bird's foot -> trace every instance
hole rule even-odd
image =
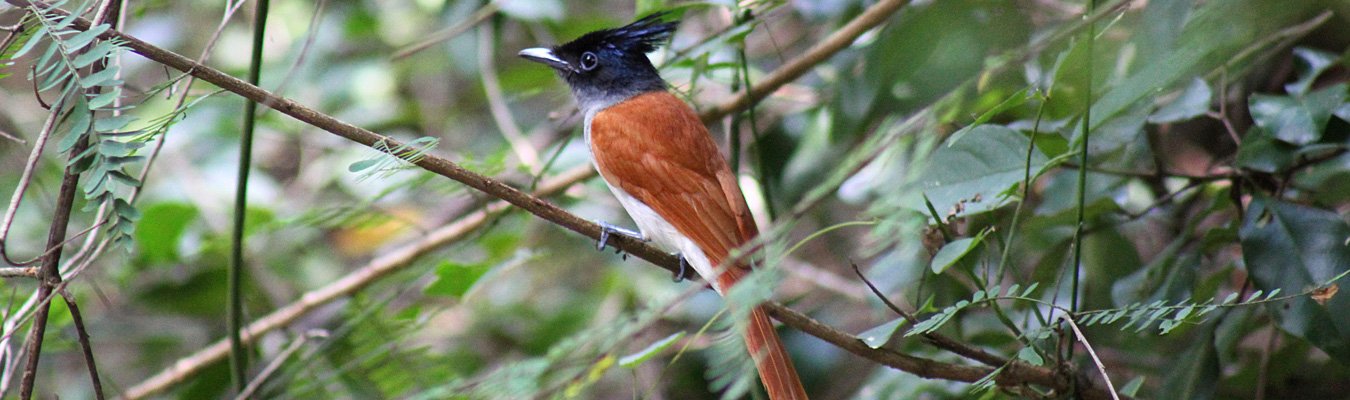
[[[618,234],[630,237],[645,242],[649,240],[639,232],[613,225],[603,221],[597,221],[597,223],[600,227],[600,237],[597,246],[597,250],[603,251],[607,245],[609,238],[611,234]]]
[[[673,282],[680,282],[684,280],[687,276],[687,272],[690,267],[686,258],[681,254],[677,254],[679,261],[679,269],[673,276]]]

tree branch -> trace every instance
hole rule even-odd
[[[508,202],[497,201],[424,235],[421,239],[372,260],[368,264],[336,281],[325,286],[305,293],[297,301],[276,310],[254,321],[243,330],[241,340],[247,344],[252,343],[263,334],[282,328],[312,311],[331,302],[351,295],[380,279],[403,269],[422,256],[465,237],[507,211],[512,210]],[[167,369],[126,390],[124,397],[128,399],[139,399],[155,395],[199,372],[211,365],[224,359],[228,355],[229,344],[224,340],[219,340],[190,355],[175,362]],[[582,166],[564,173],[543,183],[535,196],[549,196],[560,193],[575,184],[592,176],[594,171],[588,166]]]
[[[59,292],[66,304],[70,312],[72,319],[86,364],[88,370],[90,374],[91,382],[96,399],[101,400],[105,399],[104,393],[94,356],[89,336],[84,324],[82,316],[73,296],[66,289],[61,289]]]
[[[707,123],[744,109],[761,100],[782,86],[800,77],[812,68],[828,59],[851,44],[865,32],[879,25],[909,1],[905,0],[882,0],[867,9],[838,30],[803,53],[774,71],[760,80],[759,84],[739,93],[729,101],[710,109],[701,116],[702,120]]]
[[[59,192],[53,217],[49,230],[46,248],[47,252],[41,256],[38,274],[39,284],[36,297],[43,301],[36,310],[26,345],[28,357],[26,361],[20,384],[20,397],[31,400],[50,310],[50,299],[56,294],[54,290],[61,284],[60,261],[75,197],[77,191],[80,172],[74,161],[89,147],[90,137],[80,137],[70,151]],[[120,9],[121,4],[120,0],[108,0],[101,5],[95,19],[95,23],[111,22],[116,25],[116,10]],[[90,74],[106,69],[106,60],[94,62],[90,69]],[[74,95],[99,94],[100,88],[96,86],[84,92],[77,91]],[[73,302],[69,304],[73,313],[78,311]],[[70,135],[88,135],[88,133],[69,132]],[[56,108],[51,113],[62,113],[62,108]],[[94,380],[98,384],[96,376]]]
[[[62,279],[59,271],[61,248],[64,244],[67,227],[73,207],[73,203],[78,187],[79,172],[73,164],[67,166],[62,180],[52,221],[50,226],[46,248],[55,249],[42,256],[38,273],[39,283],[37,291],[39,299],[50,299],[56,285],[60,284]],[[28,339],[25,346],[28,357],[26,361],[20,384],[20,397],[26,400],[31,399],[50,309],[50,302],[44,302],[36,310]],[[80,140],[71,151],[70,156],[72,160],[87,147],[87,140]]]
[[[763,305],[771,316],[787,325],[823,340],[856,355],[924,378],[974,382],[993,372],[994,368],[949,364],[903,354],[884,348],[872,348],[855,336],[838,330],[797,312],[777,302],[767,302]],[[1057,375],[1056,371],[1050,368],[1035,366],[1019,361],[1011,361],[994,379],[1000,386],[1018,386],[1031,384],[1049,387],[1060,393],[1069,393],[1069,380]],[[1105,391],[1080,379],[1078,389],[1084,400],[1103,400],[1112,398]]]

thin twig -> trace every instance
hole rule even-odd
[[[89,145],[87,138],[80,138],[70,151],[69,158],[61,184],[52,221],[48,233],[46,249],[50,249],[42,256],[39,274],[40,280],[36,297],[47,301],[37,307],[26,346],[27,359],[20,383],[20,396],[25,400],[31,399],[33,391],[50,309],[49,299],[53,296],[55,287],[63,282],[59,268],[62,248],[67,240],[66,233],[73,208],[73,203],[78,189],[79,170],[73,162]],[[90,26],[99,25],[110,21],[115,24],[117,20],[116,15],[121,6],[121,0],[107,0],[99,9]],[[93,64],[90,69],[91,74],[106,69],[107,60],[102,60]],[[73,95],[99,94],[101,87],[93,87],[84,92],[77,92]],[[56,108],[52,113],[60,113],[62,109]],[[72,135],[81,133],[71,132]]]
[[[107,38],[118,37],[125,41],[130,49],[162,64],[187,72],[223,88],[278,110],[304,122],[368,146],[384,141],[390,148],[396,148],[402,144],[387,137],[342,122],[286,99],[280,98],[266,91],[228,75],[114,30],[110,30],[101,36]],[[579,233],[594,238],[599,236],[599,227],[591,222],[580,219],[550,204],[531,197],[499,182],[465,169],[440,157],[428,156],[416,164],[427,170],[459,181],[495,197],[501,198],[530,211],[540,217]],[[617,237],[614,244],[631,254],[652,260],[674,257],[630,238]],[[833,35],[831,42],[839,46],[833,48],[818,46],[788,64],[787,68],[808,68],[801,60],[811,59],[821,63],[825,54],[840,50],[853,40],[844,40],[841,35]],[[741,96],[702,115],[706,121],[751,104]],[[872,20],[874,26],[884,20],[878,11],[895,12],[890,6],[898,6],[899,1],[893,0],[872,6],[858,18]],[[767,93],[788,82],[781,77],[797,74],[778,74],[779,78],[769,77],[746,93]],[[859,34],[867,29],[851,22],[846,31]],[[72,26],[77,29],[88,29],[88,22],[77,18]],[[35,3],[27,0],[5,0],[11,4],[26,5]],[[665,262],[657,265],[673,265]]]
[[[0,396],[7,392],[12,375],[12,368],[17,360],[22,357],[22,352],[15,354],[10,346],[12,334],[33,316],[28,312],[38,305],[50,301],[50,297],[40,301],[35,291],[18,309],[6,316],[3,326],[3,335],[0,335],[0,356],[4,357],[4,368],[0,378]],[[90,251],[90,245],[94,243],[95,235],[88,235],[84,247],[67,261],[62,268],[64,280],[59,288],[63,288],[69,280],[79,275],[112,243],[106,238]],[[220,23],[204,47],[198,59],[199,64],[208,58],[227,22],[245,1],[237,0],[231,4],[227,4]],[[159,155],[164,143],[164,136],[160,135],[156,140],[156,144],[149,153],[144,167],[139,175],[138,180],[144,184],[149,171]],[[144,185],[133,187],[128,201],[134,203],[142,192]],[[181,90],[174,108],[182,107],[188,95],[188,90]],[[190,87],[195,77],[188,74],[185,87]],[[90,227],[86,232],[107,221],[106,217],[102,222]],[[105,211],[101,205],[98,215],[103,215]],[[13,319],[9,316],[20,316]],[[81,236],[77,234],[73,238]]]
[[[254,378],[235,398],[235,400],[246,400],[252,398],[253,395],[262,385],[271,376],[296,352],[311,338],[326,338],[329,334],[320,330],[315,330],[304,334],[294,340],[284,349],[267,365]]]
[[[868,8],[862,13],[796,58],[775,70],[760,80],[759,84],[739,93],[729,101],[711,109],[702,116],[705,123],[713,121],[737,111],[745,109],[784,85],[799,78],[815,66],[828,59],[851,44],[862,34],[886,21],[889,17],[909,1],[905,0],[882,0]]]
[[[1227,68],[1221,67],[1220,75],[1220,79],[1218,83],[1219,89],[1219,94],[1218,98],[1219,108],[1218,114],[1207,113],[1210,117],[1219,120],[1223,125],[1230,136],[1233,140],[1235,145],[1241,146],[1241,138],[1228,116],[1226,103],[1228,98],[1227,87],[1228,89],[1227,72]]]
[[[295,75],[307,58],[318,34],[318,30],[321,25],[320,17],[322,17],[328,2],[327,0],[319,0],[311,16],[307,33],[303,42],[294,61],[273,92],[279,96],[284,95],[292,82]],[[260,110],[259,115],[265,115],[271,108]]]
[[[78,339],[83,353],[96,399],[101,400],[105,399],[104,393],[95,360],[89,336],[84,324],[81,314],[73,296],[66,290],[63,289],[59,292],[66,304],[72,317],[73,323],[76,330]]]
[[[1068,323],[1078,341],[1082,343],[1097,369],[1105,382],[1107,386],[1107,390],[1113,400],[1119,400],[1116,390],[1103,364],[1088,341],[1072,318],[1068,313],[1060,314],[1060,319]]]
[[[492,118],[512,150],[523,165],[527,167],[531,174],[537,175],[541,173],[540,159],[537,151],[516,123],[505,101],[493,59],[495,47],[493,45],[494,37],[492,24],[479,26],[478,45],[478,56],[481,78]]]
[[[250,343],[264,334],[285,326],[314,310],[333,301],[349,296],[382,278],[405,268],[421,256],[464,238],[484,225],[495,217],[511,209],[509,203],[498,201],[484,207],[481,211],[474,212],[424,235],[418,240],[374,259],[364,266],[336,281],[305,293],[296,301],[255,320],[244,329],[243,340]],[[171,367],[129,388],[124,395],[126,399],[137,399],[152,396],[161,392],[225,358],[228,352],[228,344],[222,340],[206,346],[197,352],[173,363]],[[582,166],[545,181],[535,193],[539,196],[549,196],[557,194],[590,177],[593,173],[589,166]]]
[[[49,114],[40,131],[27,161],[23,172],[11,198],[10,204],[5,213],[4,218],[0,225],[0,258],[10,265],[21,266],[31,264],[32,260],[22,263],[15,262],[8,255],[6,247],[8,240],[8,234],[15,216],[22,202],[25,193],[31,182],[32,177],[47,141],[57,125],[59,112],[54,111]],[[57,110],[64,107],[65,99],[58,100]]]
[[[7,267],[5,268],[0,268],[0,278],[15,278],[19,277],[26,278],[38,278],[38,268],[34,267]]]
[[[881,364],[912,373],[925,378],[970,382],[979,380],[991,373],[993,368],[967,366],[948,364],[911,356],[883,348],[872,348],[856,336],[838,330],[797,312],[777,302],[767,302],[762,305],[771,316],[787,325],[823,340],[849,352]],[[1000,385],[1015,386],[1030,384],[1042,385],[1060,390],[1067,390],[1067,385],[1058,378],[1054,370],[1018,362],[1009,364],[994,380]],[[1081,388],[1082,398],[1091,400],[1112,398],[1098,389],[1090,388]]]
[[[0,138],[8,139],[20,145],[26,145],[27,141],[20,138],[12,135],[7,132],[0,130]]]
[[[974,360],[992,367],[997,367],[1008,364],[1009,360],[989,353],[981,349],[975,348],[959,342],[938,333],[929,332],[922,335],[932,346],[944,349],[961,356]],[[855,273],[863,281],[876,297],[880,299],[889,309],[906,319],[910,324],[916,324],[920,322],[913,314],[902,309],[889,300],[878,288],[865,277],[856,263],[850,263]]]
[[[441,42],[447,41],[465,32],[484,21],[496,13],[499,9],[498,4],[494,1],[482,6],[472,15],[467,19],[455,25],[438,32],[433,33],[425,40],[401,49],[391,56],[391,59],[398,60],[405,58]]]
[[[66,241],[66,231],[73,208],[73,204],[78,188],[79,173],[73,163],[66,167],[56,203],[56,207],[48,233],[47,248],[56,249],[47,253],[40,259],[39,284],[36,297],[46,299],[51,298],[56,285],[62,281],[59,271],[62,244]],[[31,400],[51,303],[45,302],[36,309],[25,348],[28,356],[20,383],[20,396],[25,400]],[[80,139],[69,154],[72,160],[87,148],[87,141]]]

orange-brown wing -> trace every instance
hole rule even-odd
[[[603,110],[592,118],[590,138],[597,166],[606,180],[647,205],[700,247],[715,265],[725,259],[729,250],[740,246],[757,234],[757,229],[733,174],[708,132],[692,109],[667,91],[643,94]]]

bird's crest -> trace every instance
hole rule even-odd
[[[667,12],[657,12],[649,15],[622,27],[601,30],[588,33],[560,47],[565,50],[577,52],[610,48],[633,54],[643,54],[654,51],[658,45],[668,39],[678,24],[678,21],[661,21]]]

